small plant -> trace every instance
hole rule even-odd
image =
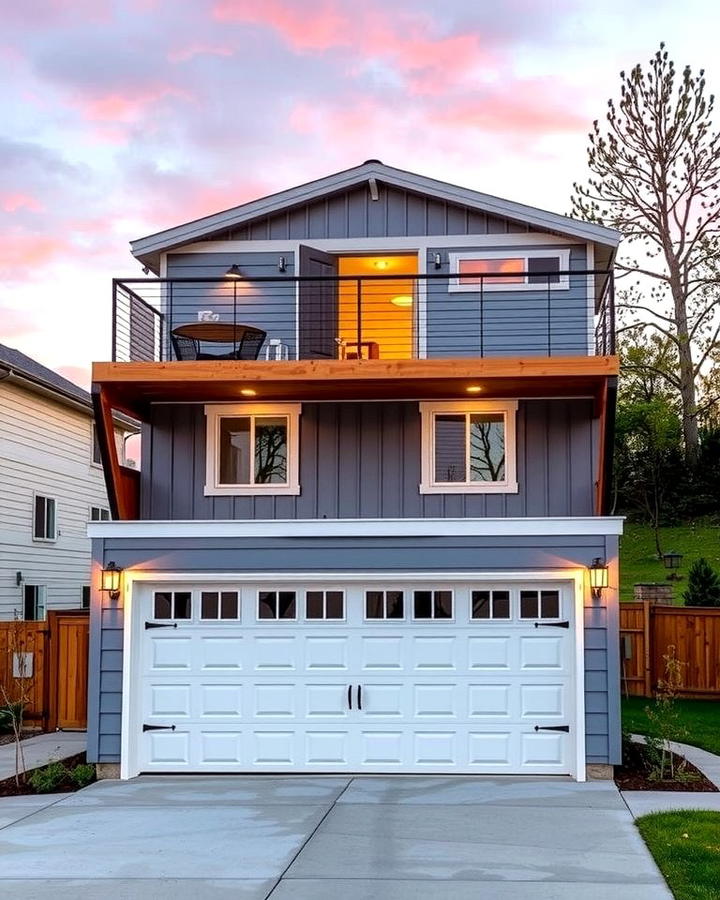
[[[31,772],[28,776],[28,780],[30,784],[37,793],[50,793],[54,791],[68,780],[68,770],[62,762],[56,761]]]
[[[674,645],[669,645],[663,658],[665,666],[665,677],[658,682],[654,705],[646,707],[646,712],[652,731],[646,738],[645,755],[649,768],[649,779],[654,780],[688,780],[689,773],[685,769],[684,761],[678,768],[670,746],[671,742],[681,741],[687,737],[687,732],[680,720],[680,713],[675,702],[683,683],[683,670],[686,664],[676,658]]]
[[[77,765],[72,769],[68,773],[71,781],[79,788],[85,787],[95,780],[95,768],[92,764],[86,763],[82,763]]]
[[[686,606],[715,607],[720,607],[720,576],[710,565],[705,558],[701,557],[696,560],[690,568],[688,575],[688,584],[687,589],[683,594],[683,600]]]
[[[22,703],[18,702],[16,703],[10,703],[4,706],[0,707],[0,734],[13,733],[16,727],[19,727],[22,721],[23,707]]]

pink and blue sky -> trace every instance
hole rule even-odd
[[[0,139],[0,339],[87,386],[90,361],[110,358],[110,277],[141,275],[127,241],[377,157],[388,164],[559,212],[568,212],[572,181],[584,178],[586,135],[593,119],[603,116],[608,97],[617,95],[619,70],[648,59],[663,39],[677,64],[705,67],[710,88],[720,90],[717,38],[720,15],[715,0],[553,0],[59,0],[2,0],[0,39],[1,126]]]

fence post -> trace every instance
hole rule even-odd
[[[652,602],[647,599],[643,599],[643,627],[644,661],[645,696],[652,697],[653,676],[652,669],[652,661],[653,657],[651,645],[652,633],[651,622]]]

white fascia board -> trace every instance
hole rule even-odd
[[[399,188],[431,195],[445,201],[456,203],[495,215],[515,219],[540,228],[554,230],[585,240],[592,240],[614,248],[620,243],[621,235],[615,230],[454,185],[377,163],[368,163],[196,220],[132,241],[131,248],[133,255],[137,258],[193,240],[223,228],[235,227],[260,216],[271,214],[289,206],[304,203],[367,181],[373,177]]]
[[[526,536],[602,536],[622,534],[624,518],[620,517],[563,517],[559,518],[501,518],[461,519],[455,518],[387,519],[227,520],[203,520],[147,521],[133,520],[88,523],[89,538],[168,538],[347,537]]]

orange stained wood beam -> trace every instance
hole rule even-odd
[[[97,437],[100,450],[107,492],[112,518],[122,520],[139,518],[139,472],[121,465],[118,456],[115,434],[112,407],[107,390],[93,382],[92,389],[92,397]]]

